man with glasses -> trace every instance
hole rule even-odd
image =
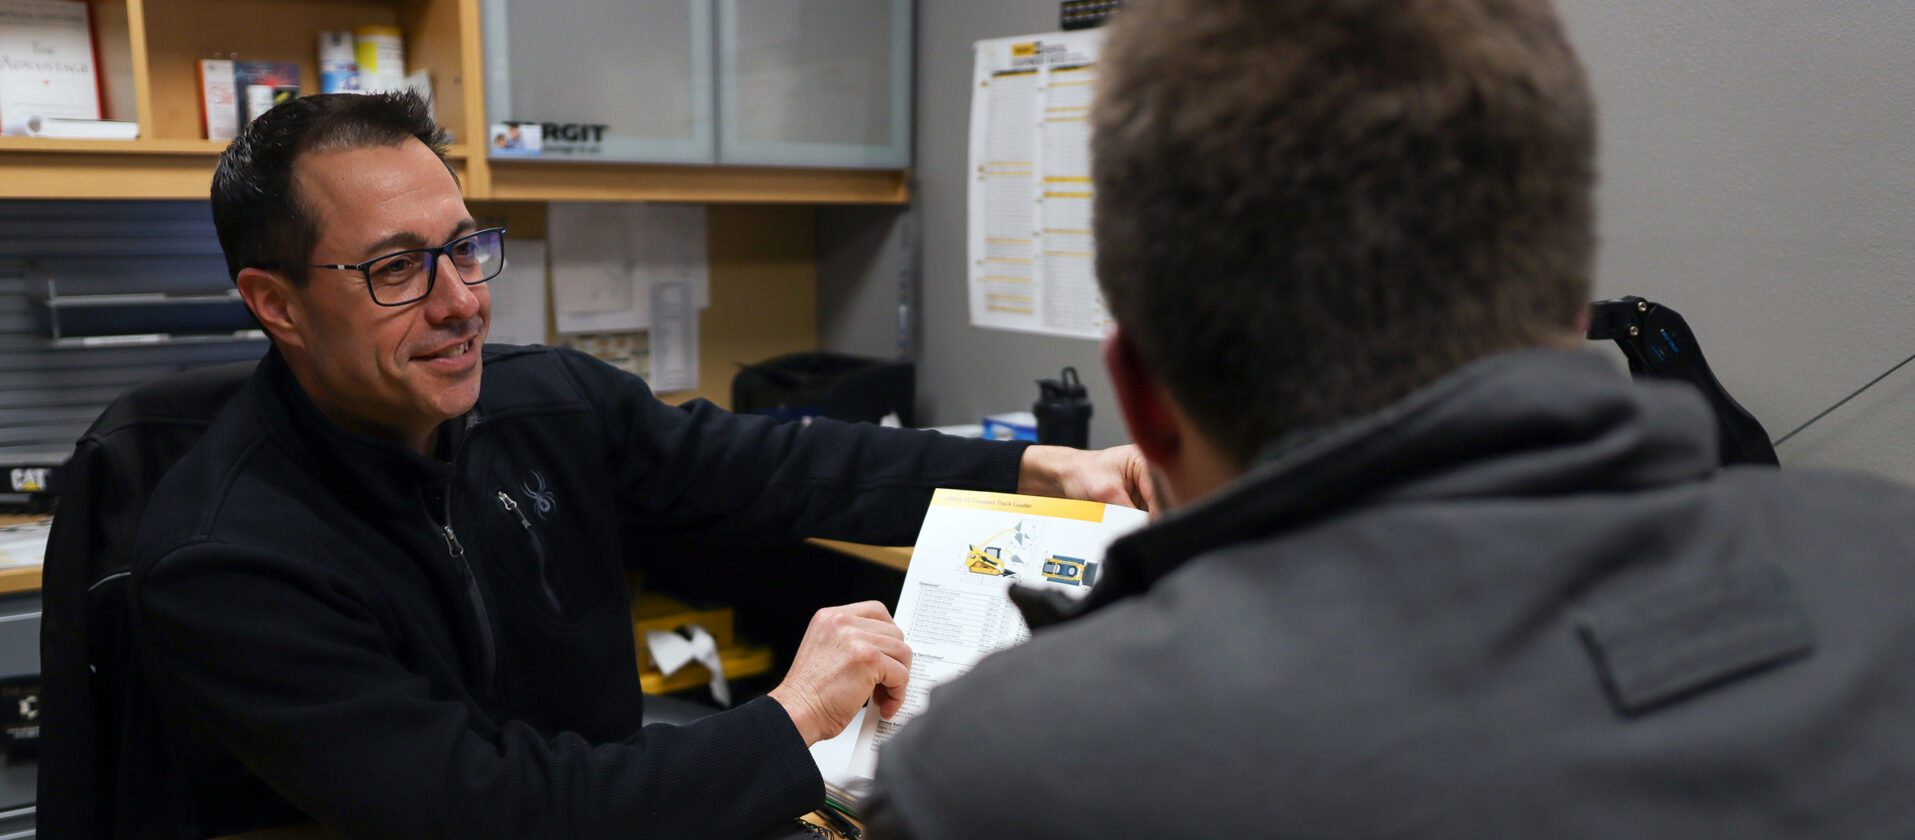
[[[420,300],[430,293],[441,257],[450,260],[461,282],[471,285],[493,279],[503,267],[504,228],[489,228],[462,236],[436,248],[411,249],[388,254],[357,264],[310,265],[309,268],[322,268],[360,272],[365,276],[368,290],[375,302],[383,306],[400,306]]]
[[[782,683],[767,696],[684,726],[644,726],[626,592],[627,569],[691,559],[647,555],[648,545],[707,534],[734,538],[824,536],[890,544],[911,539],[933,487],[952,486],[1143,502],[1139,462],[1128,448],[1095,453],[1017,446],[828,421],[803,426],[728,414],[701,400],[673,408],[654,399],[642,381],[580,353],[541,347],[483,347],[491,307],[486,285],[504,265],[502,229],[480,229],[467,211],[425,103],[410,94],[313,96],[282,105],[255,121],[222,157],[212,186],[215,222],[236,286],[274,343],[249,384],[159,487],[143,522],[132,593],[143,670],[175,732],[168,762],[190,793],[176,824],[152,827],[153,836],[204,837],[315,819],[357,837],[746,837],[823,804],[823,789],[806,747],[839,731],[868,698],[886,715],[900,703],[911,655],[881,604],[824,609],[812,622]]]

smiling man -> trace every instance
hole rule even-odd
[[[481,349],[490,315],[490,295],[484,284],[503,266],[503,229],[477,230],[454,181],[435,150],[420,142],[313,151],[296,159],[292,171],[298,199],[320,224],[311,252],[318,259],[342,258],[354,264],[316,264],[303,267],[319,282],[295,283],[295,274],[252,266],[239,269],[237,286],[258,318],[268,329],[302,389],[326,415],[349,431],[394,440],[429,455],[439,423],[467,411],[478,399],[481,379]],[[433,295],[441,262],[448,265],[445,286]],[[430,249],[446,242],[444,255]],[[366,309],[368,296],[379,308]]]
[[[1020,490],[1126,502],[1143,498],[1141,462],[1128,447],[1096,453],[955,439],[938,434],[823,421],[804,426],[730,414],[702,401],[667,407],[640,380],[580,353],[541,347],[484,347],[492,280],[503,264],[503,231],[477,226],[444,159],[444,136],[415,96],[321,95],[284,104],[255,121],[222,157],[213,185],[214,218],[235,284],[274,343],[248,385],[158,488],[142,525],[132,591],[143,673],[173,729],[170,755],[149,758],[186,799],[120,818],[152,837],[198,838],[314,819],[362,837],[737,837],[758,834],[823,803],[823,786],[806,747],[841,730],[868,698],[889,715],[908,677],[910,653],[882,605],[865,602],[819,612],[781,683],[766,696],[684,726],[644,725],[625,585],[627,570],[685,559],[647,555],[659,538],[824,536],[891,544],[911,539],[935,486]]]

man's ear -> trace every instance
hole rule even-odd
[[[1134,344],[1119,325],[1114,327],[1104,342],[1103,355],[1127,430],[1146,460],[1159,465],[1172,463],[1185,444],[1183,428],[1161,383],[1145,362]]]
[[[278,273],[256,268],[246,268],[241,270],[236,279],[238,290],[254,316],[280,347],[303,349],[304,343],[301,327],[304,323],[302,301],[290,281]]]

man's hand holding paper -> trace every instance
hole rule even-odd
[[[911,651],[888,610],[876,600],[819,610],[812,619],[783,682],[768,693],[784,707],[808,745],[834,736],[843,731],[867,700],[873,701],[880,714],[888,720],[902,704],[910,671]]]

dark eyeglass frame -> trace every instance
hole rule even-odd
[[[429,297],[436,284],[437,269],[441,256],[454,262],[455,270],[461,283],[467,286],[479,285],[497,276],[502,270],[505,261],[504,246],[505,227],[497,227],[478,230],[453,239],[439,246],[430,248],[405,249],[378,256],[358,264],[310,264],[309,268],[319,268],[358,271],[364,280],[368,294],[377,305],[390,307],[405,306]],[[427,258],[427,282],[423,291],[417,296],[401,301],[389,303],[378,299],[373,287],[369,269],[375,264],[407,254],[420,254]],[[496,234],[499,238],[498,264],[490,274],[475,280],[468,280],[456,271],[457,261],[451,250],[462,243],[490,234]]]

